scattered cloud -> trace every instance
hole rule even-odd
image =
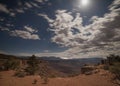
[[[38,31],[30,27],[26,26],[24,26],[24,30],[18,30],[8,31],[10,32],[10,36],[19,37],[25,39],[39,40],[40,40],[40,36],[39,38],[38,34],[36,34]]]
[[[9,29],[7,28],[3,28],[5,29],[0,28],[1,31],[9,31]]]
[[[37,32],[38,32],[38,31],[30,27],[26,26],[23,27],[27,30],[27,31],[32,33]]]
[[[50,19],[46,14],[42,14],[40,13],[37,15],[43,17],[49,22],[53,22],[55,20]]]
[[[17,5],[11,6],[13,7],[7,5],[11,5],[11,2],[10,4],[3,2],[4,3],[0,3],[0,13],[4,13],[8,15],[10,17],[4,17],[4,15],[2,16],[0,16],[0,22],[1,20],[0,26],[0,30],[3,31],[10,31],[11,27],[13,30],[13,26],[15,26],[14,22],[13,24],[14,20],[16,20],[17,17],[15,16],[19,13],[20,15],[20,13],[24,13],[28,10],[34,10],[31,8],[38,8],[40,10],[39,8],[41,7],[40,3],[41,4],[49,1],[45,0],[32,0],[34,1],[30,0],[26,1],[27,0],[23,1],[25,0],[18,0],[20,1],[16,1],[13,3]],[[36,30],[31,28],[31,27],[26,26],[24,27],[27,31],[27,32],[31,33],[35,33],[39,31]],[[32,36],[35,36],[35,38],[39,38],[37,36],[33,34]],[[13,18],[11,22],[11,16]],[[34,12],[36,12],[35,10]]]
[[[15,9],[17,13],[24,13],[24,10],[20,8],[19,9]]]
[[[11,8],[10,6],[8,9],[7,4],[3,3],[5,4],[1,3],[0,6],[0,12],[3,12],[8,14],[12,17],[15,17],[17,13],[25,13],[25,11],[31,9],[35,7],[36,8],[41,8],[40,4],[47,2],[47,0],[36,0],[32,1],[17,1],[15,6],[17,7],[12,8],[14,7]]]
[[[32,5],[30,3],[26,2],[25,4],[28,8],[32,8]]]
[[[9,11],[7,7],[5,6],[7,5],[0,4],[0,12],[9,13]]]
[[[37,34],[33,34],[27,31],[17,30],[13,30],[15,31],[11,31],[10,34],[11,36],[20,37],[24,39],[26,39],[39,40],[40,39],[38,35]]]
[[[35,55],[46,56],[56,56],[66,58],[70,58],[70,57],[74,58],[85,57],[95,57],[99,56],[104,57],[104,56],[109,54],[110,53],[114,53],[119,54],[120,52],[120,8],[120,0],[114,0],[112,4],[108,7],[109,12],[104,14],[103,17],[96,16],[92,16],[90,20],[91,24],[84,26],[83,25],[83,18],[80,13],[70,12],[66,10],[56,10],[55,13],[55,18],[51,19],[48,15],[39,13],[38,16],[40,16],[44,18],[48,21],[50,28],[49,30],[53,32],[55,34],[54,35],[51,39],[51,41],[63,47],[68,47],[69,49],[62,52],[56,53],[50,53],[49,50],[45,50],[44,53],[38,53]],[[47,0],[37,0],[31,1],[27,0],[29,1],[23,1],[24,3],[20,2],[22,1],[17,2],[18,8],[10,8],[8,9],[7,5],[3,4],[0,4],[0,12],[3,12],[10,15],[11,17],[15,17],[16,13],[25,13],[25,11],[30,9],[33,8],[41,8],[40,4],[45,4],[43,3],[49,1]],[[6,22],[6,27],[0,27],[0,30],[9,32],[11,36],[18,37],[25,39],[41,40],[37,33],[38,31],[28,26],[24,26],[24,29],[22,30],[13,30],[11,31],[10,29],[6,28],[9,27],[13,24],[7,24]],[[4,21],[6,19],[1,18],[0,21]]]
[[[50,52],[50,50],[44,50],[44,53],[46,53]]]
[[[93,22],[92,23],[88,25],[84,26],[82,25],[83,21],[83,19],[80,15],[80,13],[76,13],[76,14],[75,18],[70,11],[69,13],[67,10],[57,10],[55,16],[57,18],[53,19],[49,18],[46,14],[39,14],[39,16],[41,16],[45,18],[49,23],[49,25],[51,28],[50,30],[54,32],[55,35],[51,38],[52,42],[54,42],[60,45],[65,47],[69,47],[69,49],[61,53],[65,53],[66,57],[82,57],[99,56],[104,56],[110,53],[115,53],[119,54],[120,52],[120,33],[119,35],[120,29],[120,23],[119,25],[120,19],[120,7],[119,9],[120,4],[120,0],[114,0],[112,4],[109,6],[109,10],[110,12],[103,15],[105,16],[102,17],[94,16],[89,20]]]
[[[1,27],[0,25],[0,31],[9,31],[9,29],[5,27]]]
[[[16,14],[15,13],[10,10],[12,9],[8,9],[6,5],[2,4],[0,4],[0,12],[2,12],[8,14],[12,17],[15,17]]]

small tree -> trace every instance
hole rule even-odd
[[[28,66],[26,69],[26,70],[30,75],[34,75],[37,71],[39,68],[39,61],[37,60],[35,55],[32,55],[28,60],[27,62]]]

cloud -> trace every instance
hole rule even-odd
[[[9,31],[9,29],[5,27],[0,26],[0,30],[3,31]]]
[[[24,1],[24,3],[20,2],[18,2],[18,5],[20,3],[20,7],[17,9],[20,9],[24,11],[29,10],[33,8],[39,8],[37,9],[41,8],[41,5],[39,4],[43,4],[49,1],[45,0],[37,0],[31,1],[33,0],[29,1]],[[21,3],[22,3],[22,4],[21,5]]]
[[[27,30],[27,31],[31,33],[38,32],[38,31],[30,27],[26,26],[23,27]]]
[[[44,50],[44,53],[49,53],[51,51],[49,50]]]
[[[2,4],[0,4],[0,12],[3,12],[10,15],[11,17],[15,17],[15,13],[10,10],[12,9],[8,9],[6,5]]]
[[[95,37],[94,40],[91,41],[91,43],[96,44],[100,44],[101,42],[105,44],[108,44],[112,42],[120,42],[120,35],[116,32],[119,32],[120,30],[120,23],[119,25],[120,19],[120,15],[119,17],[120,13],[120,8],[116,8],[115,10],[115,7],[113,11],[113,7],[120,5],[120,4],[117,3],[117,4],[114,3],[119,1],[120,0],[115,0],[112,5],[111,5],[109,9],[110,11],[110,13],[107,13],[103,16],[105,17],[99,17],[95,19],[91,18],[93,19],[93,23],[92,24],[87,26],[86,28],[91,29],[93,31],[99,30],[100,34],[99,32]],[[111,9],[112,7],[112,11]]]
[[[120,0],[114,0],[113,2],[109,7],[110,9],[109,10],[113,11],[118,10],[115,8],[119,8],[120,4]]]
[[[16,20],[17,16],[15,15],[22,13],[24,13],[29,10],[30,11],[34,12],[36,15],[36,11],[32,11],[34,10],[31,8],[35,8],[35,10],[39,9],[40,11],[41,5],[42,4],[44,4],[49,1],[45,0],[26,0],[28,1],[24,0],[19,0],[18,2],[18,0],[13,3],[16,5],[13,6],[11,5],[12,3],[8,1],[8,3],[4,2],[0,3],[0,13],[3,12],[1,13],[6,13],[8,17],[6,17],[3,15],[1,15],[0,20],[1,21],[0,28],[1,31],[9,31],[9,29],[13,29],[15,27],[12,27],[17,25],[13,24],[13,21]],[[32,33],[33,32],[37,32],[37,30],[34,30],[30,27],[26,26],[23,28],[27,28],[25,29],[29,31],[28,32]],[[12,18],[12,23],[11,21]],[[9,22],[9,26],[8,24]]]
[[[17,13],[24,13],[24,10],[20,8],[19,9],[15,9]]]
[[[5,6],[7,5],[0,4],[0,12],[9,13],[9,11],[7,7]]]
[[[45,0],[26,0],[28,1],[24,0],[19,0],[18,2],[18,0],[13,3],[16,5],[13,6],[11,5],[12,3],[8,1],[8,3],[4,2],[0,3],[0,13],[6,13],[8,17],[6,17],[3,15],[0,16],[0,22],[1,20],[0,26],[0,30],[3,31],[9,31],[11,29],[15,28],[16,25],[14,23],[13,24],[14,20],[16,20],[17,16],[15,15],[19,14],[24,13],[29,10],[30,11],[34,12],[36,15],[36,11],[32,11],[34,10],[31,8],[35,8],[35,10],[39,9],[40,11],[41,5],[41,4],[45,4],[44,3],[49,1]],[[30,27],[26,26],[23,28],[27,28],[25,29],[29,31],[28,32],[32,33],[33,32],[37,32],[37,30],[34,30]],[[12,18],[12,21],[11,20]]]
[[[28,8],[32,8],[32,5],[30,3],[26,2],[25,4]]]
[[[76,13],[76,16],[73,16],[71,12],[69,12],[66,10],[57,10],[55,16],[57,18],[52,19],[48,17],[48,16],[44,14],[40,14],[39,16],[41,16],[45,18],[49,23],[49,25],[51,28],[50,30],[54,32],[52,33],[56,34],[51,38],[52,42],[54,42],[60,45],[65,47],[69,47],[70,48],[62,53],[65,53],[66,57],[76,57],[81,56],[85,57],[96,56],[104,56],[110,53],[115,53],[119,54],[120,53],[119,48],[120,50],[120,33],[119,35],[120,29],[120,7],[119,9],[120,4],[120,0],[114,0],[112,4],[110,5],[108,10],[110,11],[109,13],[105,13],[103,17],[95,16],[94,16],[89,20],[93,22],[92,23],[88,25],[84,26],[82,25],[83,21],[82,16],[81,18],[80,13]]]
[[[10,36],[19,37],[25,39],[39,40],[40,40],[40,38],[36,33],[37,31],[38,33],[38,31],[30,27],[26,26],[24,26],[24,30],[18,30],[8,31],[10,32]]]
[[[53,22],[55,20],[50,19],[46,14],[43,14],[39,13],[38,16],[42,16],[43,17],[49,22]]]
[[[86,36],[90,34],[90,33],[84,30],[82,24],[83,20],[82,22],[82,16],[81,18],[79,13],[77,13],[75,19],[72,15],[71,12],[67,12],[66,10],[57,10],[56,13],[56,19],[51,19],[47,17],[49,16],[45,15],[40,15],[42,16],[48,21],[51,28],[54,28],[49,30],[53,31],[55,34],[55,35],[52,39],[52,41],[63,46],[71,46],[82,45],[82,43],[88,39],[90,37]],[[81,45],[80,43],[81,42]]]
[[[40,39],[38,35],[37,34],[33,34],[29,32],[20,30],[13,30],[15,31],[11,31],[10,34],[11,36],[18,37],[25,39],[40,40],[38,39]]]
[[[9,31],[9,29],[7,28],[3,28],[5,29],[0,28],[1,31]]]
[[[16,5],[15,6],[11,8],[10,6],[8,9],[7,5],[9,5],[5,3],[2,4],[1,2],[0,7],[0,12],[3,12],[8,14],[13,17],[16,17],[14,16],[18,13],[25,13],[26,10],[29,10],[33,8],[41,8],[40,4],[42,4],[49,1],[45,0],[35,0],[31,1],[33,0],[29,1],[30,0],[26,1],[16,1],[15,3]],[[8,3],[10,4],[12,3]]]
[[[48,21],[50,28],[50,29],[54,34],[54,35],[51,39],[51,41],[63,47],[69,47],[69,49],[63,52],[59,53],[45,53],[42,55],[53,55],[60,56],[65,58],[74,57],[74,58],[81,57],[87,57],[100,56],[104,56],[110,53],[116,53],[116,54],[120,53],[120,11],[120,0],[114,0],[112,4],[108,7],[109,12],[104,14],[103,17],[95,16],[91,17],[91,18],[89,21],[93,22],[91,24],[84,26],[83,25],[83,19],[80,14],[81,13],[73,13],[66,10],[56,10],[55,14],[55,18],[51,19],[48,15],[39,13],[38,16],[40,16],[44,18]],[[40,8],[41,7],[40,4],[42,4],[47,1],[45,0],[33,0],[35,1],[31,1],[23,2],[26,4],[21,4],[21,2],[20,2],[17,4],[21,7],[12,9],[9,10],[6,5],[0,4],[0,11],[6,13],[11,15],[9,16],[15,16],[16,13],[24,13],[25,11],[34,7],[36,8]],[[38,31],[25,25],[24,30],[18,30],[10,31],[10,34],[11,36],[20,37],[24,39],[32,39],[36,40],[40,39],[38,35],[35,33]],[[0,29],[3,30],[10,30],[6,28],[7,29]]]

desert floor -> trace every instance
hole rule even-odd
[[[23,78],[14,77],[13,74],[14,76],[14,71],[6,71],[0,72],[0,86],[117,86],[117,85],[112,83],[112,79],[111,81],[112,76],[111,74],[103,70],[99,71],[101,72],[95,74],[89,75],[80,75],[75,77],[63,78],[50,78],[48,83],[47,84],[43,84],[43,80],[40,80],[42,79],[38,76],[27,76]],[[35,78],[37,81],[37,83],[35,84],[33,84],[34,80]]]

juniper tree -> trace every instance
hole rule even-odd
[[[30,75],[34,75],[37,71],[39,68],[39,62],[36,57],[35,55],[32,55],[28,60],[27,62],[28,66],[26,69],[26,70]]]

